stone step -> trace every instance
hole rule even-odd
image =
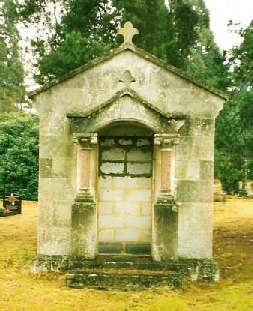
[[[181,271],[181,265],[177,263],[169,263],[149,262],[145,262],[123,261],[98,261],[96,262],[85,262],[82,267],[81,269],[96,269],[100,270],[107,269],[120,269],[137,270],[158,271],[172,271],[176,272]]]
[[[123,257],[124,261],[120,261],[123,256],[106,256],[97,257],[97,261],[83,261],[81,265],[73,267],[73,269],[68,269],[66,280],[67,285],[71,288],[88,288],[108,290],[126,291],[141,290],[146,289],[150,287],[167,286],[174,289],[180,289],[183,285],[183,281],[198,281],[206,283],[211,283],[219,281],[219,270],[217,264],[211,259],[191,259],[169,260],[162,262],[147,261],[147,256],[132,256],[128,259],[136,259],[133,261],[126,261],[125,255]],[[111,261],[113,257],[116,261]]]
[[[143,270],[152,271],[167,271],[182,272],[182,263],[172,260],[164,262],[154,262],[151,256],[146,256],[124,255],[120,255],[114,254],[116,255],[98,255],[95,260],[77,260],[75,264],[70,268],[66,270],[68,271],[85,270],[89,269],[93,270],[116,269]]]
[[[123,254],[109,254],[111,255],[105,254],[100,254],[96,256],[96,261],[101,263],[106,262],[115,262],[117,263],[122,262],[141,263],[153,263],[153,259],[152,256],[148,255],[141,255]]]
[[[183,274],[181,272],[181,268],[173,261],[165,263],[158,262],[154,262],[151,256],[119,255],[105,255],[101,254],[96,257],[96,261],[89,261],[83,262],[82,267],[68,272],[66,279],[67,286],[73,288],[88,288],[108,290],[127,291],[148,289],[146,288],[161,286],[168,286],[175,289],[178,289],[182,287]]]
[[[75,271],[91,269],[118,268],[144,270],[167,270],[174,271],[178,272],[182,270],[183,263],[177,260],[168,260],[164,262],[154,262],[150,256],[137,256],[129,255],[131,256],[113,255],[101,255],[97,256],[94,260],[89,259],[85,259],[80,256],[68,257],[56,256],[38,255],[35,259],[34,264],[40,267],[43,267],[43,271],[52,271],[61,272],[65,273],[69,271]]]
[[[66,276],[66,283],[68,287],[73,288],[89,288],[102,290],[123,291],[134,291],[143,290],[151,287],[166,286],[175,289],[179,289],[182,287],[183,279],[181,274],[171,271],[161,271],[145,270],[123,269],[109,269],[105,270],[93,270],[79,271],[69,272]]]

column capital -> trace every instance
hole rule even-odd
[[[81,148],[87,149],[91,148],[91,145],[97,144],[97,133],[74,133],[73,136],[73,140],[74,144],[78,144]]]
[[[155,134],[154,137],[154,143],[155,145],[159,145],[164,149],[171,149],[173,146],[178,144],[179,142],[179,134]]]

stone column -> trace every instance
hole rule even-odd
[[[160,134],[155,134],[155,144],[160,146],[160,160],[161,158],[160,168],[161,172],[160,181],[161,186],[160,187],[161,192],[171,192],[172,188],[172,178],[173,180],[172,171],[173,159],[172,154],[172,150],[174,145],[178,143],[178,136],[176,135]]]
[[[90,189],[90,166],[91,148],[90,139],[88,138],[80,138],[79,141],[79,163],[78,168],[79,172],[78,173],[79,179],[78,184],[79,182],[79,192],[83,192],[84,191]]]
[[[78,150],[77,159],[78,163],[77,168],[78,169],[77,176],[77,193],[75,201],[72,205],[71,227],[72,231],[71,250],[71,256],[78,256],[85,259],[94,259],[96,254],[97,242],[97,220],[96,205],[94,195],[91,191],[91,148],[93,143],[96,143],[96,134],[89,134],[77,136],[75,141],[78,143]]]
[[[178,224],[177,205],[174,196],[172,195],[173,179],[172,173],[173,157],[173,147],[178,141],[178,135],[160,134],[155,134],[155,144],[160,145],[160,191],[154,205],[153,234],[153,259],[156,261],[161,261],[177,257],[177,230]]]
[[[172,158],[172,148],[168,148],[167,146],[162,146],[161,149],[161,190],[164,191],[171,191],[171,170],[172,162],[171,164]]]
[[[77,152],[77,194],[81,194],[88,191],[89,192],[91,188],[91,153],[92,145],[97,144],[97,134],[95,133],[88,133],[86,134],[78,134],[74,136],[74,143],[77,144],[78,149]]]

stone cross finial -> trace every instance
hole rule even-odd
[[[139,33],[138,29],[134,28],[131,22],[127,22],[124,24],[124,28],[119,29],[118,34],[121,34],[124,38],[124,43],[128,43],[132,44],[132,40],[134,35]]]

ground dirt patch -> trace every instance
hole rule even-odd
[[[253,310],[253,266],[252,262],[253,254],[253,199],[229,198],[226,203],[215,203],[214,222],[215,226],[214,235],[214,257],[221,269],[221,280],[219,284],[212,285],[196,284],[188,284],[182,291],[174,291],[167,288],[159,288],[138,292],[105,292],[85,289],[77,290],[70,289],[65,286],[65,276],[53,274],[30,275],[29,270],[32,260],[36,254],[36,234],[38,211],[37,202],[24,202],[22,215],[0,218],[0,261],[1,265],[0,276],[0,311],[11,310],[15,311],[58,310],[76,311],[80,310],[99,311],[128,311],[132,310],[159,311],[175,310],[182,311],[215,310],[219,311],[228,310],[249,311]]]

